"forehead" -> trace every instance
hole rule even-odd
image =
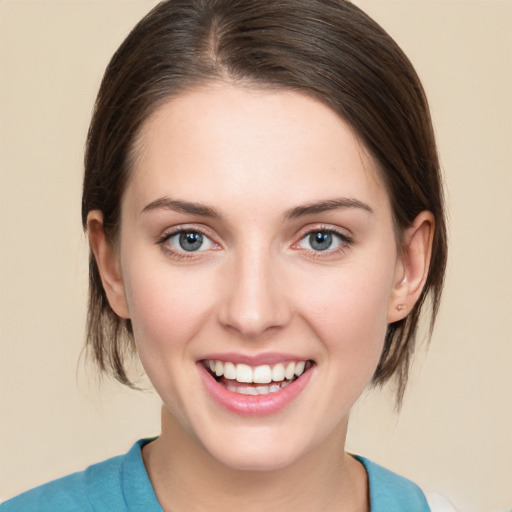
[[[279,205],[284,209],[313,200],[342,195],[387,207],[388,198],[376,165],[349,125],[324,104],[304,94],[293,91],[271,91],[216,83],[177,95],[158,108],[143,125],[136,144],[136,156],[127,193],[130,201],[137,201],[137,208],[162,195],[202,201],[210,203],[225,199],[243,198],[243,202],[253,201],[253,206]]]

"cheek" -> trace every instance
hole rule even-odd
[[[139,352],[149,349],[153,351],[183,348],[187,340],[191,339],[207,319],[213,295],[213,286],[210,286],[207,276],[198,276],[197,273],[177,272],[165,265],[160,266],[153,264],[141,272],[126,272],[131,278],[125,282],[126,293],[135,339]]]
[[[190,375],[194,374],[195,356],[192,341],[208,320],[213,289],[203,277],[202,283],[193,276],[175,272],[166,265],[157,266],[154,262],[142,272],[131,272],[129,280],[125,284],[128,304],[138,356],[147,375],[163,401],[176,417],[180,417],[183,424],[187,424],[188,420],[183,413],[189,405],[190,398],[197,391],[187,386],[185,396],[183,392],[183,373]],[[201,288],[199,292],[199,281]]]
[[[305,297],[301,309],[307,317],[308,323],[314,330],[317,337],[323,341],[326,358],[335,358],[344,367],[343,374],[348,376],[352,382],[371,378],[380,358],[387,327],[387,313],[392,284],[393,268],[391,264],[378,269],[372,264],[349,268],[345,267],[322,277],[317,275],[312,278],[300,280],[302,292],[296,292],[297,296]]]

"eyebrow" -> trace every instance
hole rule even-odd
[[[169,210],[181,213],[185,213],[210,218],[221,219],[222,215],[217,210],[212,207],[198,203],[173,199],[167,197],[163,197],[153,201],[143,208],[142,213],[148,212],[161,209],[165,210]]]
[[[355,209],[353,208],[361,209],[370,213],[373,213],[372,208],[367,204],[359,200],[352,198],[335,198],[309,204],[298,206],[287,211],[284,215],[284,219],[296,219],[305,216],[324,212],[337,209]]]
[[[352,198],[337,198],[301,205],[293,208],[284,213],[284,219],[295,219],[309,215],[315,214],[337,209],[351,209],[358,208],[373,214],[372,208],[367,204],[359,200]],[[172,199],[168,197],[163,197],[153,201],[144,207],[141,213],[144,213],[160,209],[195,215],[209,218],[222,219],[221,213],[214,208],[200,203],[191,202],[182,200]]]

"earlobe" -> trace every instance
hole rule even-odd
[[[388,323],[395,322],[406,317],[413,307],[420,296],[428,275],[430,263],[435,223],[432,213],[428,211],[423,211],[416,218],[411,226],[404,233],[402,252],[397,263],[395,275],[395,281],[388,310]]]
[[[123,318],[130,318],[127,304],[124,285],[119,258],[117,251],[107,240],[104,229],[102,212],[98,210],[89,211],[87,218],[87,232],[91,249],[94,255],[99,271],[104,289],[111,307],[116,314]]]

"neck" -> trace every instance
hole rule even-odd
[[[227,512],[243,510],[247,512],[278,509],[282,512],[301,510],[307,502],[309,511],[365,512],[369,510],[367,475],[361,464],[343,452],[347,427],[318,447],[285,468],[267,471],[241,471],[227,466],[210,455],[199,442],[188,433],[164,407],[162,414],[162,435],[156,440],[143,448],[143,459],[158,499],[165,512],[180,512],[185,510],[192,512]]]

